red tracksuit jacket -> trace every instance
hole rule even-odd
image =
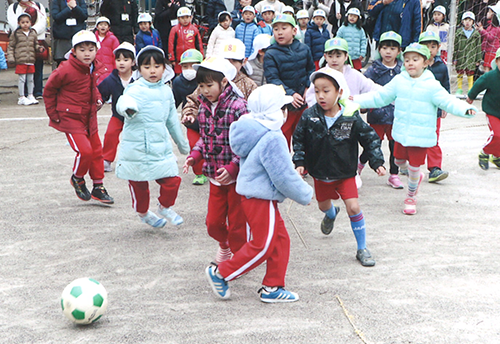
[[[181,68],[179,64],[181,55],[187,50],[190,49],[198,49],[203,55],[203,49],[202,40],[199,32],[197,28],[192,23],[185,27],[178,24],[171,29],[169,37],[169,45],[168,49],[169,55],[169,60],[176,63],[174,70],[176,74],[181,73]]]

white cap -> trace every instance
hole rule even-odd
[[[293,102],[293,97],[287,95],[282,85],[266,84],[255,89],[248,98],[248,105],[249,113],[243,117],[253,118],[254,119],[269,129],[279,131],[284,122],[284,117],[281,108],[285,105]]]
[[[220,15],[227,14],[231,17],[231,13],[227,11],[222,11],[221,12],[220,11],[218,15],[218,19],[222,16]]]
[[[327,67],[322,68],[317,71],[313,72],[310,77],[310,81],[313,83],[317,76],[323,74],[321,75],[326,75],[336,80],[339,85],[339,93],[341,89],[342,90],[343,90],[342,98],[348,98],[350,92],[345,79],[343,73],[342,73],[327,66]]]
[[[282,13],[288,12],[295,13],[293,7],[289,6],[284,6],[282,9]]]
[[[435,7],[433,11],[434,12],[432,13],[437,12],[441,13],[446,16],[446,8],[444,6],[440,5],[436,7]]]
[[[110,21],[107,17],[103,16],[101,17],[99,17],[96,21],[96,25],[95,23],[96,27],[99,23],[104,22],[108,23],[108,25],[110,25]]]
[[[246,12],[247,11],[252,12],[254,14],[256,13],[254,7],[252,6],[245,6],[242,11],[242,13]]]
[[[152,22],[152,18],[150,14],[148,13],[140,13],[137,20],[137,23],[146,22]]]
[[[97,45],[97,42],[95,34],[90,31],[86,30],[81,30],[73,35],[72,40],[72,47],[74,47],[78,44],[84,42],[89,42],[93,43]]]
[[[359,9],[354,7],[353,7],[348,10],[347,15],[350,14],[356,15],[360,17],[361,17],[361,13]]]
[[[22,16],[27,16],[31,21],[31,16],[30,14],[26,12],[24,12],[20,13],[17,17],[17,21],[19,21],[19,18]]]
[[[163,50],[155,46],[151,45],[148,45],[146,46],[140,50],[136,57],[136,64],[138,67],[138,61],[141,54],[145,52],[150,50],[154,50],[160,52],[163,56],[165,59],[165,54]]]
[[[259,50],[264,49],[270,46],[272,37],[268,34],[259,34],[254,38],[253,45],[253,51],[251,55],[250,55],[248,59],[251,60],[255,59],[257,57]]]
[[[230,39],[225,40],[225,43],[223,48],[222,57],[226,59],[243,60],[245,59],[245,45],[241,40],[234,38]]]
[[[269,5],[266,5],[262,7],[261,12],[262,13],[269,11],[275,12],[275,8],[273,6]]]
[[[126,50],[132,52],[135,58],[136,51],[135,46],[128,42],[122,42],[118,47],[113,50],[113,54],[114,54],[119,50]]]
[[[469,11],[465,12],[464,12],[462,16],[462,20],[467,19],[467,18],[471,19],[475,21],[475,14],[473,12]]]
[[[309,18],[309,14],[307,10],[299,10],[296,15],[297,20],[300,19],[302,19]]]
[[[177,16],[178,18],[184,16],[191,16],[192,14],[191,10],[187,7],[180,7],[177,12]]]
[[[214,71],[222,73],[229,81],[233,80],[236,76],[237,72],[236,68],[225,58],[219,57],[214,56],[206,59],[200,64],[194,64],[193,67],[196,71],[201,67]]]
[[[313,18],[317,16],[320,16],[326,19],[326,15],[325,11],[321,9],[318,9],[313,12],[313,16],[312,16]]]

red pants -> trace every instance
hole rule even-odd
[[[207,230],[210,237],[222,244],[228,243],[233,253],[237,252],[247,241],[246,226],[246,220],[241,207],[241,196],[236,193],[235,188],[236,184],[225,185],[217,186],[210,182],[210,190],[208,204],[208,211],[206,219]]]
[[[129,187],[132,199],[132,206],[136,212],[144,214],[149,210],[150,198],[149,185],[148,181],[129,181]],[[160,186],[160,195],[158,200],[161,205],[166,208],[173,206],[176,200],[181,181],[181,177],[175,176],[177,177],[169,177],[156,180],[156,181]]]
[[[191,150],[192,150],[198,140],[199,140],[200,136],[199,132],[189,128],[187,128],[187,136]],[[204,159],[203,159],[191,167],[192,168],[195,175],[199,175],[203,174],[202,172],[203,162],[204,164]]]
[[[359,71],[362,69],[362,62],[360,58],[356,59],[352,59],[353,68]]]
[[[316,60],[318,61],[314,61],[315,67],[315,69],[316,71],[320,69],[320,64],[319,66],[320,60]]]
[[[437,131],[436,129],[437,137],[437,141],[436,146],[428,148],[427,151],[427,167],[430,172],[433,168],[437,167],[441,169],[442,161],[442,151],[439,145],[439,138],[441,122],[441,118],[437,118]]]
[[[290,248],[290,239],[283,220],[278,209],[277,201],[264,200],[260,199],[247,199],[243,196],[241,204],[246,217],[252,234],[252,240],[248,242],[229,260],[219,264],[219,271],[226,281],[232,280],[239,276],[248,272],[266,261],[266,274],[263,280],[263,285],[273,287],[285,287],[285,276],[289,260]]]
[[[66,136],[71,147],[77,154],[75,158],[73,169],[73,173],[75,177],[82,178],[89,172],[91,179],[95,182],[101,182],[104,177],[104,167],[102,145],[97,131],[94,135],[78,134],[74,134],[66,133]]]
[[[491,154],[496,157],[500,157],[500,119],[491,115],[487,115],[488,124],[489,130],[490,128],[491,133],[487,141],[483,147],[483,151],[487,154]]]
[[[113,162],[115,159],[119,142],[119,136],[123,129],[124,122],[116,117],[112,116],[110,120],[104,137],[103,150],[103,156],[105,161]]]
[[[441,50],[440,52],[440,56],[444,64],[446,65],[447,61],[447,55],[448,55],[446,50]]]
[[[291,139],[298,123],[305,109],[301,110],[288,111],[288,115],[286,121],[281,128],[284,135],[287,141],[288,147],[290,147]]]

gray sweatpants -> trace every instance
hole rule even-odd
[[[25,96],[25,84],[27,83],[28,96],[29,95],[33,95],[34,85],[34,74],[19,74],[18,88],[19,92],[19,96],[21,97]]]

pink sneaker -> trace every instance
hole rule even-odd
[[[398,175],[396,174],[391,174],[388,179],[387,184],[388,185],[395,189],[403,189],[404,187]]]
[[[219,264],[230,259],[231,259],[232,255],[231,249],[229,248],[224,249],[219,246],[217,252],[215,260],[216,264]]]
[[[417,195],[421,184],[423,179],[425,175],[423,172],[420,172],[420,176],[417,188],[414,195],[415,196]]]
[[[416,200],[412,198],[406,198],[404,202],[405,207],[404,208],[403,213],[407,215],[413,215],[417,213],[416,208]]]

